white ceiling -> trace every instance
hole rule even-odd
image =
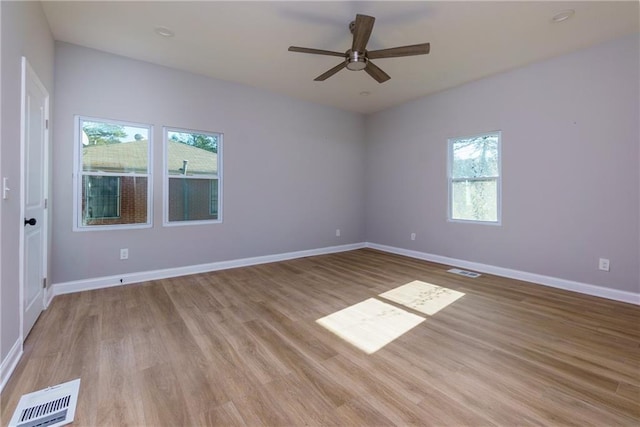
[[[539,2],[430,1],[320,2],[294,1],[226,2],[67,2],[45,1],[43,7],[55,39],[158,64],[260,88],[297,98],[356,112],[370,113],[425,95],[510,69],[640,31],[638,2],[546,1]],[[421,56],[374,60],[392,79],[380,85],[364,72],[342,71],[323,82],[314,82],[314,78],[340,62],[340,58],[288,52],[287,48],[292,45],[344,52],[350,47],[352,38],[347,26],[357,13],[371,15],[377,19],[367,49],[372,50],[427,42],[431,42],[431,54]],[[575,9],[575,16],[561,23],[552,23],[551,18],[564,9]],[[159,37],[153,30],[159,26],[168,27],[176,33],[172,38]]]

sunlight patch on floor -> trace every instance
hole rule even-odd
[[[317,323],[368,354],[372,354],[405,333],[425,320],[424,318],[373,298],[364,301],[336,312],[320,319],[316,320]]]
[[[389,291],[382,293],[379,296],[425,314],[432,315],[454,302],[466,294],[461,292],[439,286],[416,280]]]

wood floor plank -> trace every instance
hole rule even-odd
[[[96,418],[96,424],[102,426],[132,425],[133,420],[143,419],[144,415],[143,401],[136,399],[128,399],[123,397],[137,395],[137,389],[134,375],[124,375],[122,366],[133,366],[135,362],[134,357],[133,344],[131,336],[120,339],[105,340],[101,342],[99,363],[101,368],[99,372],[97,386],[104,392],[98,404]],[[91,385],[84,383],[82,387],[90,387]]]
[[[240,427],[244,427],[248,426],[233,403],[231,401],[219,406],[211,408],[205,412],[199,415],[196,424],[205,426],[214,425],[233,427],[237,426]]]
[[[308,383],[302,378],[294,374],[290,374],[282,377],[268,385],[268,389],[276,394],[279,400],[286,403],[283,409],[291,413],[299,415],[295,425],[310,425],[325,426],[329,425],[338,426],[344,424],[335,413],[336,408],[329,399],[327,399],[313,387],[309,387]]]
[[[316,361],[305,358],[304,354],[300,353],[295,347],[266,322],[252,321],[247,326],[253,336],[260,340],[269,347],[273,354],[281,360],[291,371],[296,373],[298,377],[307,382],[314,392],[330,400],[334,405],[338,406],[343,404],[354,396],[341,383],[340,379],[332,376],[330,372]]]
[[[423,425],[440,426],[483,426],[489,427],[497,425],[481,413],[467,406],[463,405],[456,400],[445,394],[436,388],[429,387],[425,387],[424,392],[424,397],[419,406],[427,411],[428,416],[426,418]]]
[[[616,391],[619,395],[627,398],[633,402],[640,402],[640,387],[635,385],[630,384],[623,382],[621,382],[618,387]]]
[[[195,425],[246,426],[333,426],[356,425],[486,426],[539,425],[562,426],[640,426],[640,307],[485,274],[473,280],[446,272],[450,266],[364,249],[58,296],[39,319],[25,343],[23,356],[0,397],[2,424],[8,420],[22,394],[77,378],[82,378],[75,426],[188,426]],[[425,318],[423,322],[374,353],[368,355],[315,321],[372,297]],[[377,295],[416,280],[461,291],[466,295],[430,317],[379,297]]]
[[[305,424],[305,416],[298,412],[293,412],[289,399],[281,399],[271,392],[275,387],[256,384],[248,394],[234,400],[234,404],[242,417],[246,421],[247,425],[254,426],[292,426]],[[279,379],[274,382],[280,382],[283,380]]]
[[[392,426],[397,425],[378,409],[371,404],[365,396],[362,396],[351,400],[340,406],[337,410],[338,415],[344,420],[344,425],[365,426]]]
[[[191,396],[185,395],[182,388],[181,371],[171,364],[165,364],[151,367],[135,374],[140,393],[138,396],[129,396],[129,398],[142,399],[144,411],[144,420],[135,420],[132,424],[155,426],[182,426],[193,425],[194,421],[189,413],[187,403]],[[80,417],[80,425],[84,425]],[[120,421],[124,423],[125,419]]]

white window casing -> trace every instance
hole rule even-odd
[[[152,125],[115,120],[82,116],[75,116],[73,189],[73,231],[84,231],[147,228],[152,226],[152,153],[153,129]],[[104,182],[117,182],[117,189],[102,189],[100,194],[92,193],[91,184],[99,183],[100,178],[116,177],[118,181],[106,180]],[[114,197],[118,200],[108,200]]]
[[[448,161],[447,165],[448,181],[448,221],[457,222],[501,225],[501,182],[502,178],[501,167],[501,130],[467,137],[449,138],[448,143]]]
[[[202,224],[213,224],[222,222],[222,194],[223,190],[222,167],[223,134],[218,132],[203,131],[170,127],[163,127],[163,226],[178,226]]]

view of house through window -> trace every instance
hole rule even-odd
[[[165,223],[181,223],[199,221],[220,221],[220,190],[221,186],[220,165],[221,134],[165,128],[165,166],[167,191],[165,191]]]
[[[149,170],[150,146],[149,142],[151,130],[150,126],[79,117],[77,121],[78,127],[77,149],[79,155],[77,165],[76,221],[75,225],[77,229],[123,226],[150,225],[149,202],[150,187]]]
[[[472,221],[493,223],[500,224],[500,203],[501,175],[500,154],[501,132],[493,132],[486,134],[464,138],[453,138],[449,140],[449,220]]]

